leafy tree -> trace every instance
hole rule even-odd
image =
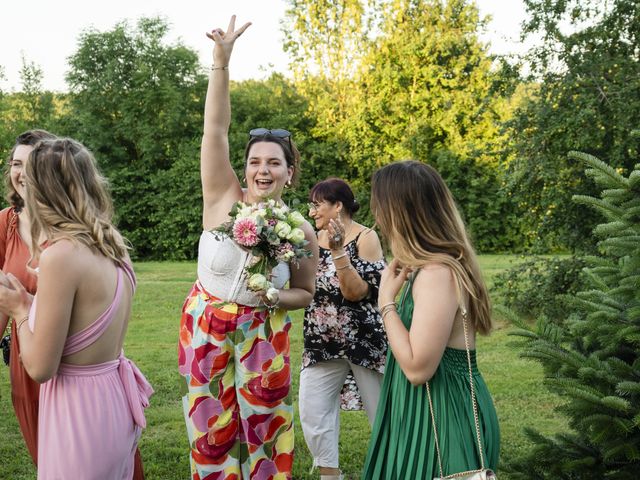
[[[509,161],[504,146],[508,141],[500,126],[514,108],[509,99],[514,85],[502,69],[496,67],[477,34],[485,26],[474,3],[463,0],[396,0],[390,2],[322,1],[325,8],[318,12],[314,1],[292,1],[289,13],[298,36],[290,35],[289,49],[296,40],[301,44],[294,52],[293,61],[298,71],[302,71],[306,87],[315,86],[315,96],[309,110],[318,118],[317,126],[337,143],[339,153],[349,165],[357,186],[367,188],[372,171],[390,161],[413,157],[432,163],[440,170],[460,202],[479,247],[484,250],[499,250],[511,247],[517,233],[512,230],[513,216],[511,202],[502,189],[504,181],[504,164]],[[336,58],[347,60],[348,66],[342,65]]]
[[[539,361],[544,368],[546,385],[566,401],[559,410],[568,417],[571,431],[547,437],[533,430],[526,431],[534,445],[528,454],[511,462],[507,468],[519,479],[574,479],[595,478],[636,479],[640,470],[640,287],[640,164],[636,164],[628,176],[621,175],[617,170],[588,154],[571,153],[572,160],[587,164],[586,175],[594,180],[600,191],[599,198],[582,195],[573,196],[576,203],[591,207],[607,218],[593,230],[599,241],[597,255],[585,258],[589,266],[585,271],[586,288],[567,299],[574,310],[563,323],[555,323],[542,317],[535,330],[525,328],[517,333],[525,339],[524,356]]]
[[[56,133],[59,118],[64,114],[65,96],[44,90],[42,85],[43,71],[36,63],[27,60],[23,55],[20,73],[21,90],[17,92],[7,93],[0,91],[0,150],[7,153],[13,146],[16,136],[25,131],[32,128],[46,129]],[[0,70],[0,80],[4,78],[3,70]]]
[[[531,242],[541,250],[564,248],[589,248],[592,244],[590,233],[597,219],[594,213],[571,201],[571,196],[577,192],[594,192],[595,187],[584,175],[580,163],[565,154],[571,150],[581,150],[597,156],[606,156],[613,167],[628,173],[638,160],[637,142],[629,134],[640,122],[640,35],[640,3],[635,0],[615,0],[604,2],[597,0],[524,0],[529,16],[524,25],[523,36],[532,35],[542,37],[543,41],[527,56],[532,68],[533,96],[518,110],[512,130],[516,138],[517,161],[513,162],[510,189],[521,206],[526,230],[532,233]]]
[[[173,184],[153,180],[171,167],[185,150],[184,146],[200,136],[203,98],[206,87],[196,53],[180,44],[167,45],[165,39],[168,29],[167,21],[159,18],[141,18],[133,29],[124,21],[105,33],[89,29],[80,35],[78,50],[69,58],[70,68],[66,78],[71,88],[70,113],[65,129],[92,149],[105,172],[110,179],[120,227],[136,248],[135,253],[141,257],[173,256],[166,251],[169,243],[157,229],[158,216],[153,206],[158,203],[150,200],[158,196],[167,198],[171,193],[158,187],[198,192],[200,183],[187,183],[190,178],[175,178]],[[162,215],[172,217],[178,213],[163,208]],[[200,205],[194,197],[194,209]]]
[[[25,111],[25,120],[29,123],[40,128],[45,128],[44,126],[49,124],[54,112],[54,96],[52,92],[44,92],[42,86],[43,72],[41,68],[33,62],[29,62],[23,55],[22,60],[22,66],[20,71],[20,75],[22,86],[22,92],[21,96],[24,104]]]

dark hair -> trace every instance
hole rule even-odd
[[[10,163],[13,159],[16,149],[20,146],[29,146],[34,147],[39,141],[57,139],[56,135],[44,130],[38,129],[32,129],[18,135],[6,161],[4,178],[5,182],[5,197],[11,206],[13,206],[16,211],[19,212],[24,208],[24,201],[15,189],[11,180],[11,168]]]
[[[300,163],[301,159],[300,154],[296,146],[291,137],[283,138],[277,137],[268,133],[260,136],[251,137],[246,146],[244,154],[245,169],[250,149],[255,143],[264,142],[269,142],[278,144],[282,149],[288,166],[293,168],[293,172],[291,182],[293,186],[297,185],[300,174]]]
[[[308,197],[312,201],[327,201],[333,204],[337,202],[341,202],[346,213],[351,217],[359,210],[360,206],[355,198],[352,190],[347,182],[339,178],[333,177],[319,182],[313,186]]]

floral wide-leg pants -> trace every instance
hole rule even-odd
[[[268,311],[265,307],[252,307],[221,301],[207,292],[196,282],[184,304],[180,327],[179,350],[179,372],[186,380],[188,392],[182,399],[191,451],[191,468],[192,480],[291,479],[294,440],[289,343],[290,320],[285,310]]]

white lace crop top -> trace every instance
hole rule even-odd
[[[245,267],[250,261],[252,257],[251,252],[241,247],[226,235],[216,234],[209,231],[203,231],[200,237],[197,268],[198,279],[203,288],[208,292],[224,301],[250,306],[257,306],[263,302],[251,291],[247,289]],[[273,269],[271,281],[277,289],[283,288],[290,278],[290,272],[288,264],[280,263]]]

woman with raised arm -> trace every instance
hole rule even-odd
[[[140,433],[145,424],[144,410],[153,391],[144,377],[131,361],[124,357],[123,344],[130,316],[135,280],[125,241],[112,223],[113,210],[105,179],[98,172],[94,158],[82,145],[70,138],[40,141],[31,152],[25,166],[26,203],[31,221],[31,243],[32,259],[39,262],[37,294],[32,297],[12,273],[2,277],[0,289],[0,310],[17,320],[16,330],[21,348],[21,359],[29,376],[41,384],[38,427],[38,479],[131,480],[134,473],[134,458]]]
[[[228,134],[231,114],[229,88],[229,73],[231,54],[236,39],[250,26],[249,22],[236,30],[234,15],[226,31],[216,29],[206,35],[214,41],[213,58],[205,104],[204,129],[201,150],[201,177],[203,193],[203,232],[200,239],[198,258],[198,278],[184,304],[180,328],[179,353],[179,371],[185,377],[188,393],[182,398],[191,451],[192,479],[218,478],[290,478],[293,460],[293,416],[288,332],[291,326],[286,311],[304,308],[313,300],[318,252],[314,231],[306,221],[301,227],[312,255],[289,268],[287,263],[280,263],[274,268],[270,279],[276,290],[256,292],[248,288],[245,268],[255,263],[252,253],[229,236],[213,231],[230,220],[229,212],[238,201],[251,205],[271,200],[281,203],[282,190],[294,182],[299,174],[299,154],[288,131],[259,128],[252,130],[245,150],[244,189],[230,164]]]
[[[381,275],[378,303],[390,347],[384,376],[384,380],[362,478],[368,480],[432,479],[467,471],[497,467],[500,441],[498,420],[491,396],[476,364],[476,333],[487,334],[491,328],[490,302],[476,256],[450,191],[436,170],[416,160],[389,164],[375,172],[372,179],[371,209],[382,234],[387,240],[394,258]],[[399,292],[399,306],[395,301]]]

